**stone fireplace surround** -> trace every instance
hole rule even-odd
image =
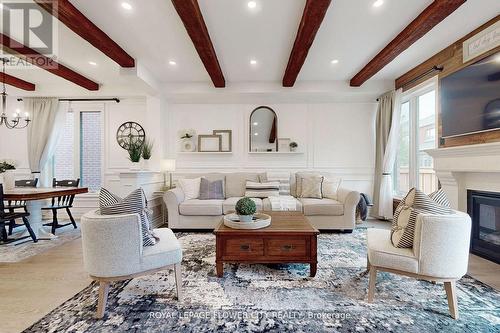
[[[471,190],[495,192],[500,192],[500,142],[482,144],[426,150],[426,152],[434,158],[434,168],[444,190],[448,196],[453,208],[467,213],[467,190]]]

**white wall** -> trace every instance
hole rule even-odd
[[[268,104],[278,115],[278,137],[291,138],[299,144],[298,150],[302,154],[248,154],[249,117],[252,110],[259,106],[250,104],[169,104],[168,115],[163,127],[169,131],[167,155],[177,160],[177,172],[182,173],[205,171],[220,171],[227,172],[241,170],[264,170],[268,169],[285,170],[320,170],[333,172],[343,178],[345,187],[372,194],[375,152],[375,117],[377,105],[373,103],[332,103],[328,104]],[[213,129],[231,129],[233,133],[233,153],[229,155],[225,154],[191,154],[179,153],[180,141],[177,137],[177,131],[186,128],[193,128],[200,134],[211,134]]]

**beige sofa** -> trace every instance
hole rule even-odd
[[[234,211],[236,202],[245,195],[246,181],[266,181],[266,173],[212,173],[208,174],[195,174],[185,175],[184,178],[204,177],[212,181],[219,179],[224,180],[225,188],[225,200],[202,200],[196,199],[186,200],[183,192],[180,187],[167,191],[164,197],[168,212],[168,226],[172,229],[212,229],[220,222],[223,215]],[[326,199],[296,198],[296,210],[301,211],[316,228],[326,230],[340,230],[350,232],[355,228],[355,215],[356,207],[359,201],[359,192],[351,191],[341,187],[338,191],[338,200]],[[271,203],[268,198],[254,198],[258,211],[271,210]],[[290,179],[290,191],[292,196],[296,197],[296,174],[292,173]],[[330,174],[321,173],[327,178]]]

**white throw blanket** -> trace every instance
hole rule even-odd
[[[271,204],[271,210],[274,211],[296,211],[297,209],[296,199],[292,196],[271,196],[267,198],[270,200]]]

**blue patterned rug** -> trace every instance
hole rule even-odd
[[[457,283],[460,319],[455,321],[449,316],[445,292],[442,284],[436,284],[386,273],[379,273],[374,304],[369,304],[365,302],[368,278],[362,274],[366,265],[366,229],[357,229],[351,234],[320,234],[318,244],[319,263],[317,276],[313,278],[308,278],[309,266],[300,264],[280,265],[226,265],[224,277],[220,279],[215,276],[215,237],[208,233],[178,233],[184,249],[183,274],[184,301],[178,303],[175,297],[175,280],[172,272],[161,272],[153,275],[114,284],[110,292],[107,313],[103,320],[94,320],[97,298],[97,286],[92,284],[29,328],[24,332],[391,332],[500,332],[500,293],[470,277],[465,277]]]

